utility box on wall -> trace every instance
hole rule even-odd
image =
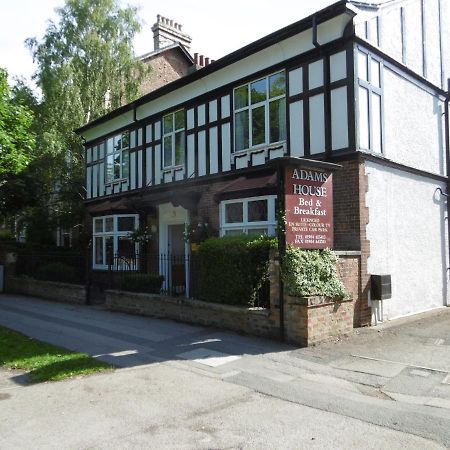
[[[390,299],[392,295],[391,279],[391,275],[371,275],[371,300],[377,301],[382,300]]]

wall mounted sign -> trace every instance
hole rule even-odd
[[[333,247],[333,180],[332,171],[306,167],[287,165],[285,169],[285,200],[286,222],[286,244],[305,249],[320,249]]]

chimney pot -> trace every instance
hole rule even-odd
[[[203,67],[204,65],[204,55],[200,55],[199,58],[199,65]]]
[[[209,57],[205,57],[205,66],[209,65],[210,63],[210,58]]]
[[[197,66],[199,62],[199,55],[198,53],[194,53],[194,62]]]

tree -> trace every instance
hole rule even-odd
[[[33,112],[21,102],[20,99],[14,97],[8,84],[6,70],[0,68],[0,187],[4,185],[9,177],[12,177],[24,171],[31,160],[32,160],[35,141],[35,136],[30,130],[33,120]]]
[[[84,179],[84,162],[81,138],[72,131],[93,119],[136,98],[139,93],[139,87],[148,70],[147,66],[135,58],[132,45],[133,38],[140,29],[136,8],[121,8],[118,0],[66,0],[65,6],[57,10],[58,22],[50,22],[42,41],[30,37],[26,42],[38,67],[34,78],[42,92],[42,97],[37,144],[41,160],[47,162],[41,177],[48,187],[47,205],[66,222],[79,223]],[[104,101],[107,94],[110,101]]]

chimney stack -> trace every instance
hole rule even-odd
[[[190,49],[190,45],[192,41],[191,37],[182,31],[182,25],[171,19],[169,19],[158,14],[157,17],[157,21],[152,27],[154,43],[154,50],[158,50],[176,43],[181,43],[186,49],[188,52]]]

